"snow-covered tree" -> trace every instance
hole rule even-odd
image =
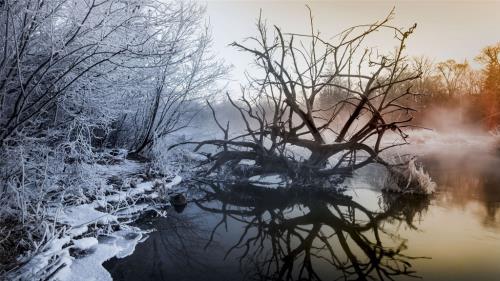
[[[114,143],[140,151],[148,147],[153,140],[185,126],[190,117],[183,114],[190,110],[188,102],[208,94],[213,81],[224,73],[223,66],[210,53],[210,34],[203,21],[204,8],[195,2],[144,0],[7,0],[0,3],[0,222],[10,221],[24,229],[21,233],[29,233],[29,237],[19,233],[19,251],[30,249],[45,236],[46,228],[44,211],[50,203],[69,204],[86,199],[87,195],[95,191],[99,184],[92,175],[98,146],[105,144],[110,132],[115,131],[120,140]],[[9,240],[0,239],[0,251],[4,251]]]

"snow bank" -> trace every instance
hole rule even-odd
[[[68,269],[60,272],[53,277],[53,280],[62,281],[103,281],[112,280],[111,274],[101,265],[106,261],[114,257],[121,258],[128,256],[134,251],[136,246],[141,240],[143,238],[142,233],[139,229],[133,228],[129,230],[118,231],[106,236],[102,237],[98,243],[94,245],[95,251],[92,253],[81,258],[73,259]],[[86,240],[84,243],[85,247],[89,245],[90,240]]]
[[[143,237],[143,233],[140,229],[124,225],[120,226],[125,229],[102,236],[98,239],[94,237],[74,238],[86,233],[91,224],[107,225],[111,223],[118,223],[117,217],[132,215],[148,208],[147,204],[134,205],[116,212],[115,215],[98,211],[94,208],[99,204],[83,204],[83,205],[68,207],[59,212],[53,212],[57,221],[71,227],[61,238],[49,242],[40,253],[36,255],[10,279],[15,280],[32,280],[41,275],[46,276],[52,275],[51,280],[63,281],[96,280],[112,280],[111,276],[101,264],[113,257],[121,258],[131,254]],[[86,255],[79,257],[71,257],[68,251],[72,248],[87,251],[91,249]],[[139,190],[147,190],[152,183],[142,185]]]
[[[33,280],[41,276],[51,276],[50,280],[62,281],[95,280],[112,280],[110,275],[101,264],[113,257],[121,258],[131,254],[143,237],[143,232],[138,228],[122,225],[123,230],[113,232],[98,239],[94,237],[75,238],[87,232],[90,224],[101,224],[118,223],[117,216],[95,210],[94,203],[64,208],[55,219],[60,222],[70,227],[69,231],[61,234],[61,238],[55,239],[43,247],[39,253],[31,258],[29,262],[13,275],[8,277],[12,280]],[[140,204],[123,210],[116,214],[125,215],[143,210],[148,205]],[[71,248],[84,251],[93,250],[81,257],[71,257],[69,252]]]
[[[48,208],[48,215],[58,227],[53,239],[39,248],[25,265],[9,274],[8,279],[16,281],[47,279],[60,281],[97,280],[112,280],[110,275],[101,264],[113,257],[121,258],[131,254],[138,243],[142,241],[144,232],[137,228],[127,225],[141,213],[149,209],[155,210],[160,214],[166,213],[155,209],[160,205],[164,206],[167,202],[152,200],[159,197],[162,189],[171,189],[178,185],[182,182],[182,176],[174,175],[170,180],[166,178],[161,179],[159,185],[154,181],[138,182],[142,180],[135,176],[145,169],[144,164],[125,159],[110,165],[96,165],[100,170],[98,180],[102,184],[94,195],[94,201],[85,204]],[[125,182],[134,180],[134,184],[118,185],[107,184],[106,180],[113,176],[117,176]],[[110,224],[119,225],[120,231],[111,230]]]
[[[38,280],[37,278],[40,274],[40,272],[45,272],[46,275],[50,275],[54,273],[60,274],[64,274],[68,272],[66,266],[72,264],[72,258],[69,254],[68,248],[63,247],[70,242],[70,236],[66,236],[59,239],[55,239],[45,245],[40,253],[31,258],[30,261],[12,276],[7,276],[8,279],[13,281],[28,280]],[[53,261],[55,256],[57,258]]]

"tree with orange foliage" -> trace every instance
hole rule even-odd
[[[476,57],[476,60],[485,65],[484,74],[484,78],[481,91],[482,93],[482,107],[484,114],[484,119],[488,128],[493,128],[500,124],[500,42],[494,45],[486,47],[482,50],[480,55]]]

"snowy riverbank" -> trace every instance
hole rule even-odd
[[[110,161],[95,164],[96,173],[102,180],[103,184],[101,193],[90,201],[75,205],[49,209],[47,220],[54,224],[56,233],[53,238],[39,247],[37,253],[28,257],[22,266],[8,273],[6,277],[10,280],[76,280],[112,280],[110,274],[102,267],[102,263],[114,257],[121,258],[131,254],[134,250],[136,245],[148,237],[146,232],[132,225],[141,215],[152,212],[162,216],[166,215],[166,210],[170,205],[168,198],[182,178],[178,176],[167,177],[151,171],[149,163],[128,159],[125,151],[117,150]]]

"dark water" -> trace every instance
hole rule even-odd
[[[284,191],[212,184],[199,185],[196,202],[190,203],[182,213],[170,212],[168,218],[152,219],[142,226],[156,229],[144,243],[138,245],[136,251],[129,257],[108,261],[105,265],[115,280],[392,280],[415,280],[416,276],[428,280],[500,280],[500,170],[500,159],[494,150],[447,153],[433,152],[424,157],[424,165],[438,184],[438,192],[431,198],[382,193],[375,188],[365,185],[339,193],[329,189]]]

